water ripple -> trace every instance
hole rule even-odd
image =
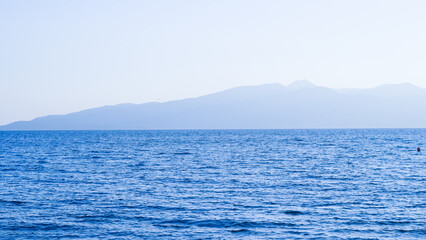
[[[279,239],[426,239],[426,189],[425,156],[416,151],[417,146],[425,146],[426,129],[370,129],[366,130],[265,130],[143,131],[92,131],[0,132],[0,239]]]

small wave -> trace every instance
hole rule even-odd
[[[366,220],[360,219],[355,219],[353,220],[346,221],[346,224],[349,225],[363,225],[368,224],[371,222]]]
[[[338,202],[334,203],[329,202],[325,203],[312,205],[312,207],[329,207],[336,206],[340,206],[348,204],[349,203]]]
[[[293,140],[298,142],[302,142],[306,140],[299,138],[294,138]]]
[[[69,215],[76,219],[78,219],[77,222],[86,222],[90,223],[105,222],[110,222],[114,220],[112,219],[115,219],[120,218],[117,215],[113,214],[103,214],[97,215],[84,214],[80,215]]]
[[[288,210],[284,211],[285,214],[292,215],[303,215],[308,213],[300,211],[294,210]]]
[[[280,226],[278,227],[287,226],[295,226],[295,223],[281,222],[269,222],[241,221],[237,221],[228,219],[218,220],[208,220],[194,221],[182,219],[174,219],[176,220],[163,221],[158,224],[159,226],[166,227],[177,225],[194,225],[198,227],[217,228],[240,228],[244,229],[251,228],[263,228],[273,227]]]
[[[405,233],[418,234],[422,236],[426,235],[426,229],[397,229],[396,231],[403,233]]]
[[[229,230],[230,232],[235,233],[251,233],[251,231],[247,229],[236,229],[234,230]]]
[[[175,155],[190,155],[194,153],[186,152],[176,152],[172,154]]]
[[[0,199],[0,203],[10,204],[14,205],[21,206],[27,203],[28,202],[16,200],[6,200]]]
[[[0,168],[0,172],[12,171],[16,171],[18,169],[14,168],[10,168],[5,166],[1,166]],[[6,168],[3,168],[4,167]]]
[[[78,230],[80,227],[75,226],[71,225],[66,225],[51,223],[39,223],[35,224],[26,224],[10,226],[9,228],[10,230],[14,230],[25,231],[25,230],[30,231],[38,230],[45,231],[55,231],[60,229],[61,230]]]
[[[142,161],[138,162],[132,164],[130,164],[127,166],[134,167],[139,167],[146,166],[146,162]]]
[[[152,222],[153,221],[157,221],[158,219],[156,218],[144,216],[138,216],[134,217],[134,218],[140,221],[148,221]]]
[[[382,225],[402,225],[414,223],[411,221],[400,221],[390,220],[388,221],[381,221],[377,222],[377,224]]]
[[[236,204],[232,204],[236,207],[239,207],[251,209],[264,208],[264,206],[254,205],[250,205]]]
[[[176,207],[160,206],[146,206],[145,208],[160,210],[167,211],[184,211],[188,210],[188,209],[181,207]]]

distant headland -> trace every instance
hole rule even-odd
[[[0,130],[126,130],[159,129],[278,129],[311,128],[426,128],[426,90],[408,83],[389,85],[384,85],[370,89],[334,89],[317,86],[303,79],[286,86],[279,84],[272,84],[238,87],[212,94],[199,97],[161,103],[155,102],[140,104],[121,104],[113,106],[107,106],[61,115],[53,115],[40,117],[30,121],[18,121],[4,126],[0,126]]]

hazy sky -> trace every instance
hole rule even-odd
[[[258,0],[170,1],[154,0],[150,1],[102,0],[42,1],[0,0],[0,125],[19,120],[28,120],[41,115],[66,113],[98,106],[131,102],[163,101],[198,96],[237,86],[270,83],[288,84],[296,80],[306,79],[318,85],[336,88],[366,88],[388,83],[410,82],[426,89],[426,1],[393,0],[337,0],[333,1],[309,0]]]

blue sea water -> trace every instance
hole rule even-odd
[[[426,146],[424,129],[372,129],[368,130],[203,130],[173,131],[50,131],[0,132],[0,239],[426,239],[426,172],[426,153],[417,153],[416,148]]]

